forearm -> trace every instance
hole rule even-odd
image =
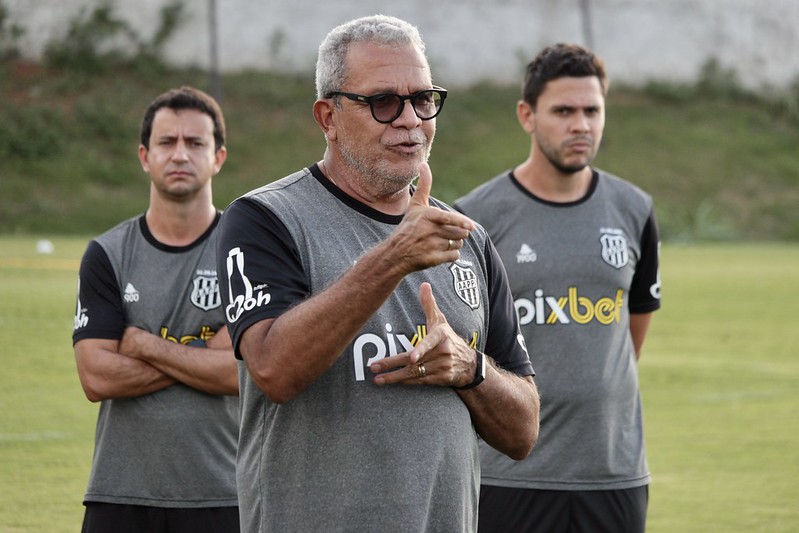
[[[636,359],[640,360],[643,344],[649,329],[653,313],[630,313],[630,331],[635,351]]]
[[[456,390],[469,409],[472,420],[478,433],[487,443],[501,452],[516,460],[521,460],[528,456],[538,438],[540,401],[538,391],[532,377],[521,377],[498,368],[487,356],[486,378],[480,385],[472,389]]]
[[[240,350],[257,385],[271,400],[280,403],[290,400],[303,391],[330,368],[356,334],[392,293],[405,274],[398,271],[380,245],[365,255],[339,279],[325,290],[285,312],[275,320],[258,323],[246,330],[240,344]]]
[[[85,339],[75,344],[75,355],[79,378],[86,397],[93,402],[110,399],[138,397],[158,391],[177,383],[174,379],[146,362],[127,357],[116,351],[118,341],[95,339]]]
[[[127,328],[122,348],[124,354],[149,364],[181,383],[210,394],[223,395],[238,395],[238,377],[236,360],[231,348],[194,347],[173,342],[136,328]]]

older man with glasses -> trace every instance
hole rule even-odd
[[[223,281],[223,302],[240,367],[242,414],[237,475],[243,531],[426,531],[467,532],[476,530],[479,482],[478,437],[516,460],[528,456],[538,435],[538,395],[503,267],[483,228],[429,195],[433,178],[427,161],[446,91],[433,85],[423,43],[415,27],[394,17],[374,16],[354,20],[333,29],[320,46],[316,76],[318,98],[312,109],[328,145],[321,161],[237,199],[222,217],[218,254]]]

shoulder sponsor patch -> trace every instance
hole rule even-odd
[[[228,322],[232,323],[237,321],[244,312],[269,304],[271,300],[271,294],[265,291],[266,285],[261,285],[254,287],[245,273],[244,267],[245,263],[244,253],[238,246],[230,249],[226,260],[227,280],[227,286],[229,302],[225,310]]]

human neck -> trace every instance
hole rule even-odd
[[[547,201],[558,203],[567,203],[579,200],[585,196],[590,188],[592,173],[590,165],[574,173],[563,173],[550,164],[537,164],[531,157],[513,170],[514,175],[521,185],[537,197]]]
[[[407,185],[399,190],[393,192],[383,193],[370,188],[368,179],[355,177],[343,170],[341,166],[337,166],[329,160],[321,160],[318,165],[323,174],[341,191],[364,205],[388,215],[401,215],[405,213],[410,199],[410,191]],[[333,170],[333,168],[342,169],[342,171]]]
[[[205,202],[191,201],[185,203],[159,200],[155,202],[151,200],[150,205],[145,215],[148,228],[155,239],[164,244],[177,247],[186,246],[194,242],[208,230],[216,216],[216,209],[210,201]]]

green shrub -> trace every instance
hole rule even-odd
[[[117,17],[109,0],[105,1],[90,12],[84,6],[70,22],[65,36],[47,43],[44,53],[45,62],[50,66],[91,75],[103,74],[115,67],[124,66],[141,69],[151,73],[161,71],[166,67],[162,59],[162,48],[180,24],[184,16],[183,2],[176,0],[162,8],[159,26],[151,39],[146,41],[125,21]]]
[[[0,62],[15,58],[19,56],[19,50],[17,46],[18,39],[24,35],[24,30],[18,25],[8,23],[8,10],[2,2],[0,2]]]
[[[32,161],[36,159],[56,157],[62,153],[64,139],[62,134],[64,126],[64,118],[62,114],[50,109],[39,107],[27,107],[23,108],[3,104],[0,108],[0,113],[4,117],[0,122],[0,160],[13,160]]]

